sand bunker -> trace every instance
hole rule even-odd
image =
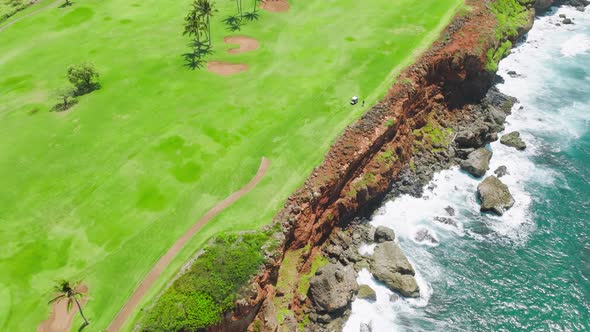
[[[288,1],[286,0],[264,0],[261,5],[261,8],[267,11],[272,12],[278,13],[279,12],[284,12],[288,11],[290,7]]]
[[[67,308],[67,299],[63,299],[60,301],[54,302],[52,306],[52,311],[48,319],[42,322],[37,328],[37,332],[67,332],[71,330],[71,325],[78,310],[75,304],[68,313]],[[89,288],[85,285],[80,285],[77,290],[82,293],[87,293]],[[81,299],[80,303],[83,307],[87,300],[86,296]]]
[[[248,70],[248,65],[244,64],[235,63],[231,63],[218,61],[211,61],[207,63],[207,69],[211,72],[223,76],[228,76],[236,74]]]
[[[224,42],[230,44],[238,44],[239,47],[229,49],[227,53],[237,54],[255,50],[259,47],[259,42],[255,39],[250,37],[244,36],[229,36],[224,38]]]

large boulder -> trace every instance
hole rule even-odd
[[[514,199],[510,193],[508,187],[495,176],[489,176],[477,186],[478,195],[481,201],[481,212],[490,211],[502,216],[504,212],[513,206],[515,202]]]
[[[414,277],[415,271],[403,253],[400,247],[393,241],[378,243],[375,248],[371,263],[371,272],[376,279],[382,282],[393,291],[398,292],[402,295],[408,297],[419,297],[419,288]]]
[[[357,291],[359,286],[356,281],[356,274],[352,266],[344,266],[340,264],[333,264],[331,263],[319,268],[315,275],[310,279],[310,286],[308,294],[317,312],[325,312],[329,313],[338,312],[348,307],[354,295]]]
[[[479,148],[468,155],[467,159],[462,161],[460,167],[471,174],[476,177],[480,177],[484,175],[489,168],[489,162],[492,156],[492,152],[484,148]]]
[[[480,123],[478,126],[470,127],[457,133],[455,140],[459,148],[478,148],[484,146],[488,142],[492,140],[491,135],[491,128],[483,123]]]
[[[378,226],[375,231],[374,238],[375,242],[379,243],[387,241],[393,241],[395,238],[395,234],[393,230],[387,227],[383,226]]]
[[[504,145],[516,148],[518,150],[522,150],[526,149],[526,143],[520,138],[520,134],[517,130],[508,134],[502,136],[500,140],[500,143]]]

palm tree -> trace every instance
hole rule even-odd
[[[205,24],[207,31],[207,40],[209,47],[211,44],[211,30],[210,19],[217,10],[212,2],[208,0],[197,0],[195,9],[200,17],[205,20]]]
[[[74,303],[75,303],[77,307],[80,314],[84,320],[84,326],[89,325],[89,322],[85,316],[80,305],[79,300],[86,295],[86,294],[77,290],[80,283],[71,284],[68,280],[62,280],[55,286],[55,290],[60,294],[47,303],[51,304],[58,301],[63,299],[67,299],[67,311],[69,312]]]
[[[243,11],[242,10],[242,1],[240,0],[235,0],[236,2],[237,9],[240,19],[243,15],[242,14]]]
[[[238,16],[232,15],[230,16],[229,16],[223,20],[226,25],[228,26],[228,30],[233,31],[239,31],[242,23],[241,24],[241,20]]]

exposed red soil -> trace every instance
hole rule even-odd
[[[213,73],[223,76],[229,76],[237,74],[245,71],[249,68],[247,64],[233,63],[224,62],[220,61],[211,61],[207,63],[207,70]]]
[[[149,289],[184,246],[196,233],[214,217],[250,191],[262,180],[270,164],[269,160],[263,157],[259,168],[255,176],[243,187],[220,202],[199,219],[183,236],[179,238],[167,252],[159,260],[144,278],[126,303],[119,312],[117,316],[108,327],[107,331],[112,332],[119,331],[130,315],[136,308]]]
[[[74,318],[78,311],[77,305],[72,306],[70,311],[67,310],[67,299],[63,299],[52,304],[52,311],[48,319],[42,322],[37,328],[37,332],[69,332]],[[88,293],[88,287],[85,285],[80,285],[77,290],[82,293]],[[87,297],[83,297],[80,302],[82,307],[87,303]]]
[[[265,0],[261,3],[260,7],[264,10],[275,13],[285,12],[289,10],[290,8],[290,4],[289,6],[288,0]]]
[[[227,53],[233,54],[237,54],[255,50],[259,48],[259,42],[255,39],[251,37],[245,36],[228,36],[224,38],[224,42],[230,44],[238,44],[238,47],[229,49]]]

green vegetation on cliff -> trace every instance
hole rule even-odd
[[[498,46],[487,51],[487,60],[485,70],[492,72],[496,72],[499,61],[509,53],[512,47],[512,43],[518,35],[521,30],[530,24],[531,16],[530,7],[535,0],[496,0],[490,6],[491,11],[493,12],[497,20],[497,24],[495,30],[495,36]]]
[[[235,299],[239,296],[239,291],[259,269],[264,260],[264,255],[261,247],[272,245],[270,232],[257,232],[240,234],[223,234],[217,237],[213,243],[208,246],[187,271],[178,278],[163,294],[149,311],[142,324],[142,331],[192,331],[218,323],[222,317],[222,313],[233,308]]]

